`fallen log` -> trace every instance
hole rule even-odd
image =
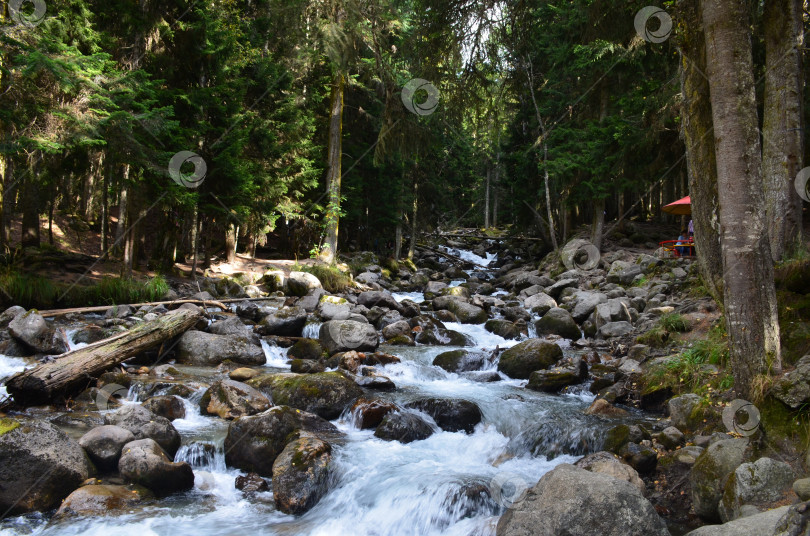
[[[156,319],[139,325],[125,332],[85,347],[65,353],[50,362],[41,364],[13,376],[6,382],[7,391],[14,399],[16,403],[27,406],[48,402],[57,397],[85,387],[93,379],[108,369],[186,331],[197,323],[201,317],[201,312],[181,309],[162,316]]]
[[[255,300],[259,299],[244,298],[246,299],[212,300],[182,299],[170,301],[148,302],[133,304],[121,304],[102,306],[95,306],[75,308],[61,309],[38,311],[39,314],[44,317],[52,317],[75,313],[80,314],[98,312],[105,312],[110,309],[124,305],[129,305],[134,308],[145,306],[167,305],[168,306],[189,303],[206,307],[217,307],[223,310],[230,310],[224,303]],[[258,298],[262,300],[268,298]]]

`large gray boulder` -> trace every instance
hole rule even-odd
[[[782,533],[776,529],[780,524],[781,520],[789,513],[791,506],[783,506],[781,507],[758,514],[748,516],[720,525],[706,525],[690,532],[684,536],[798,536],[804,533]]]
[[[387,291],[367,291],[359,294],[357,298],[357,304],[364,306],[370,309],[375,306],[388,308],[394,310],[400,310],[400,304],[395,299],[391,293]]]
[[[787,463],[764,457],[752,463],[743,463],[731,474],[724,488],[723,495],[718,507],[721,520],[726,522],[742,517],[742,505],[750,505],[764,509],[786,498],[791,491],[792,484],[796,477],[795,473]]]
[[[259,414],[240,418],[230,424],[224,443],[225,457],[227,466],[239,468],[247,472],[254,472],[265,477],[273,477],[273,464],[288,442],[298,437],[301,431],[311,432],[319,436],[338,433],[337,428],[327,421],[316,415],[285,406],[277,406]]]
[[[260,345],[255,343],[249,338],[238,335],[219,335],[192,330],[182,334],[177,347],[177,361],[181,363],[204,366],[215,366],[226,360],[230,360],[236,363],[247,365],[262,365],[266,363],[266,357]]]
[[[153,439],[142,439],[131,442],[124,446],[118,466],[121,476],[128,482],[143,486],[159,496],[163,496],[190,489],[194,486],[194,477],[193,472],[189,464],[185,462],[173,462],[162,448]]]
[[[319,333],[319,339],[323,347],[332,355],[336,353],[351,350],[362,351],[375,351],[379,345],[379,340],[376,329],[372,325],[351,320],[333,320],[322,324]]]
[[[276,508],[284,513],[300,515],[312,508],[328,492],[331,456],[331,445],[318,437],[304,432],[299,438],[289,442],[273,463],[273,494]]]
[[[244,416],[263,412],[271,407],[270,400],[260,391],[244,383],[228,379],[215,382],[203,395],[199,403],[201,413],[205,415],[215,415],[225,419],[234,419]]]
[[[268,395],[275,405],[283,405],[313,413],[329,420],[335,419],[358,398],[363,394],[362,389],[354,382],[338,372],[324,372],[309,374],[282,373],[259,376],[248,381],[249,385]]]
[[[135,485],[98,485],[94,484],[83,486],[74,491],[63,501],[58,510],[54,515],[53,520],[59,520],[73,516],[83,516],[87,517],[107,515],[114,513],[122,513],[154,497],[148,489]]]
[[[615,283],[625,285],[632,283],[635,277],[643,273],[643,269],[640,265],[618,260],[613,262],[607,275],[607,279],[608,283]]]
[[[222,320],[220,320],[211,324],[208,329],[210,333],[218,335],[237,335],[245,338],[249,338],[253,335],[253,331],[252,327],[242,323],[238,316],[232,316]]]
[[[670,536],[666,525],[656,512],[652,504],[644,497],[636,486],[608,475],[589,471],[567,464],[561,464],[543,476],[536,486],[529,490],[524,500],[515,503],[500,519],[497,526],[497,536],[549,536],[597,534],[601,536]]]
[[[592,472],[604,474],[632,484],[635,487],[644,495],[646,487],[638,472],[634,468],[627,464],[622,462],[620,458],[611,452],[601,451],[584,456],[573,465]]]
[[[524,301],[524,307],[530,311],[539,315],[543,315],[551,309],[557,307],[557,302],[550,296],[543,292],[541,292],[528,297]]]
[[[549,368],[564,358],[562,350],[558,345],[539,339],[530,339],[520,343],[505,351],[501,354],[498,366],[498,370],[514,379],[528,379],[533,371]]]
[[[68,346],[60,332],[56,330],[40,315],[33,311],[15,316],[9,323],[8,327],[9,333],[17,340],[34,352],[53,355],[62,354],[68,350]]]
[[[320,281],[315,275],[305,272],[293,271],[295,272],[291,272],[286,282],[287,290],[288,294],[294,296],[305,296],[311,290],[323,287]]]
[[[104,425],[92,429],[82,436],[79,440],[79,445],[85,450],[89,457],[99,469],[107,471],[116,469],[120,458],[123,446],[137,439],[132,432],[124,428],[113,425]]]
[[[723,488],[729,475],[737,469],[744,461],[749,444],[748,440],[744,438],[732,438],[715,442],[699,455],[689,475],[690,491],[694,510],[697,515],[709,521],[720,521],[718,508],[723,492]]]
[[[105,424],[118,426],[132,432],[136,439],[154,439],[172,458],[181,445],[181,439],[179,433],[168,419],[156,415],[141,405],[135,404],[127,404],[112,413],[105,415]]]
[[[91,468],[89,461],[80,445],[55,426],[45,422],[23,422],[3,417],[0,421],[0,511],[13,515],[54,508],[89,476]]]
[[[604,325],[599,328],[599,334],[604,338],[612,338],[624,336],[632,333],[634,329],[631,323],[624,321],[617,322],[611,322]]]
[[[460,349],[441,353],[434,358],[432,364],[452,373],[466,372],[480,370],[484,365],[486,361],[486,355],[479,351],[472,351]]]
[[[346,299],[335,296],[325,295],[321,298],[316,310],[319,317],[324,321],[337,320],[348,320],[351,314],[351,306]]]
[[[569,312],[561,308],[551,308],[534,324],[538,335],[557,335],[564,338],[574,340],[580,339],[582,335],[580,329]]]
[[[284,307],[266,316],[261,320],[258,330],[262,335],[293,336],[301,336],[304,328],[307,322],[307,312],[304,307],[297,306],[293,307]]]
[[[608,299],[606,295],[599,292],[589,291],[577,291],[573,297],[571,314],[575,321],[580,322],[584,321],[596,308],[599,304],[607,303]]]
[[[452,432],[463,431],[469,434],[473,432],[475,427],[482,419],[482,413],[476,404],[468,400],[460,399],[425,398],[408,403],[405,407],[416,409],[429,415],[442,430]]]
[[[460,323],[476,324],[485,323],[488,317],[486,311],[482,308],[467,302],[463,299],[456,296],[440,296],[433,301],[433,308],[436,310],[447,310],[455,314]]]
[[[418,413],[406,410],[395,410],[387,413],[375,430],[375,437],[388,441],[398,441],[402,443],[407,443],[428,438],[434,431],[433,426]]]
[[[701,400],[699,395],[692,393],[688,393],[681,396],[675,397],[669,400],[668,405],[669,414],[672,425],[683,431],[687,431],[693,425],[691,416],[694,410]]]

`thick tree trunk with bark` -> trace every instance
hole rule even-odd
[[[56,360],[42,364],[14,376],[6,382],[7,390],[18,404],[31,405],[50,401],[57,397],[86,387],[96,377],[108,369],[188,330],[198,322],[201,316],[199,311],[180,309],[152,321],[141,324],[126,332],[74,351],[64,354]]]
[[[605,198],[600,198],[602,199],[595,200],[591,239],[591,243],[600,251],[604,232],[605,212]]]
[[[705,29],[707,74],[710,89],[718,179],[718,188],[721,247],[724,275],[725,316],[730,345],[731,363],[735,381],[735,390],[743,397],[752,397],[758,375],[779,371],[781,363],[778,316],[761,175],[761,153],[754,84],[749,15],[746,4],[731,0],[704,0],[703,19]]]
[[[767,0],[765,4],[764,25],[766,52],[762,160],[762,174],[765,187],[768,228],[772,260],[779,261],[801,241],[802,208],[801,200],[794,186],[795,177],[802,168],[802,154],[803,140],[801,123],[803,83],[801,72],[802,22],[802,0]]]
[[[39,217],[40,201],[42,195],[37,178],[36,162],[30,164],[30,171],[23,181],[21,196],[21,200],[23,213],[21,231],[21,243],[23,247],[33,246],[38,248],[40,244],[40,221]]]
[[[713,126],[708,80],[706,76],[706,48],[700,0],[679,0],[678,5],[678,18],[684,21],[678,37],[681,56],[681,91],[683,98],[681,132],[686,148],[687,164],[693,223],[695,231],[694,239],[699,272],[708,291],[719,304],[723,302],[723,274],[719,232],[716,158],[712,132]],[[669,203],[677,198],[677,183],[673,180]]]
[[[341,71],[336,75],[332,88],[331,111],[329,130],[328,155],[329,168],[327,178],[328,204],[326,215],[326,235],[325,248],[321,256],[324,261],[330,263],[335,262],[337,253],[342,171],[342,128],[343,98],[345,86],[345,77]]]
[[[226,232],[225,249],[226,247],[226,263],[233,263],[236,259],[236,253],[237,231],[236,227],[234,223],[230,222],[227,227]]]

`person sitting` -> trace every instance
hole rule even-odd
[[[680,257],[687,255],[690,249],[689,247],[683,247],[688,239],[687,229],[682,229],[680,234],[678,238],[678,242],[676,244],[676,249]]]

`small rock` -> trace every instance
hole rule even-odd
[[[82,436],[79,440],[79,444],[87,453],[90,458],[99,469],[105,471],[116,470],[120,458],[123,446],[137,439],[132,432],[119,426],[109,425],[105,425],[94,428]]]
[[[193,472],[189,464],[185,462],[172,462],[163,449],[153,439],[144,439],[131,442],[124,446],[118,467],[122,477],[129,482],[143,486],[160,496],[168,495],[180,491],[191,489],[194,485],[194,477]]]
[[[270,488],[266,480],[259,475],[251,472],[246,475],[236,477],[235,482],[235,487],[247,494],[270,491]]]
[[[395,440],[404,443],[408,443],[419,440],[425,439],[434,433],[433,427],[425,420],[414,412],[406,411],[392,411],[387,414],[377,428],[374,435],[379,438],[384,440],[391,441]]]

